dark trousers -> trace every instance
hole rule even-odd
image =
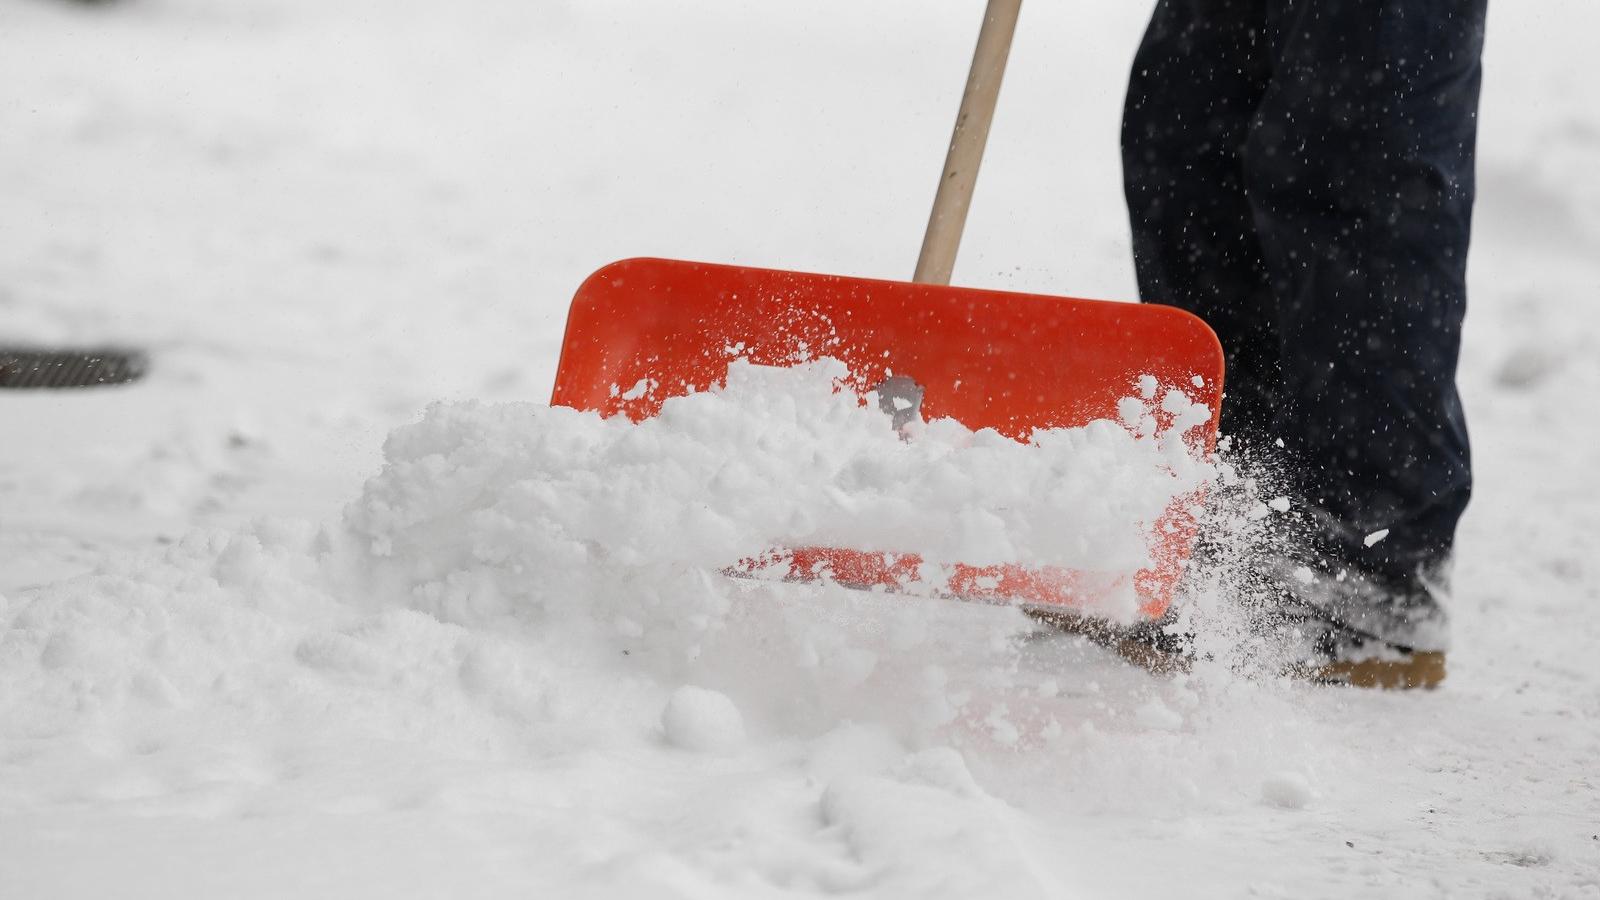
[[[1222,428],[1239,442],[1279,456],[1298,498],[1318,525],[1320,552],[1376,581],[1403,581],[1444,567],[1471,488],[1468,439],[1455,379],[1465,292],[1485,0],[1160,0],[1133,67],[1123,129],[1125,183],[1141,297],[1191,310],[1209,323],[1223,341],[1228,369]],[[1366,537],[1386,528],[1388,537],[1368,548]]]

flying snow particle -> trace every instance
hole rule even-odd
[[[1389,529],[1381,529],[1367,535],[1364,539],[1364,543],[1366,547],[1371,547],[1385,539],[1390,533]]]
[[[621,394],[621,399],[627,401],[631,401],[639,399],[655,389],[655,383],[652,379],[642,378],[627,391]]]

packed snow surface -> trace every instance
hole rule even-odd
[[[981,3],[832,0],[801,4],[339,0],[14,0],[0,4],[0,343],[144,345],[156,363],[131,389],[0,395],[0,897],[1295,897],[1600,897],[1600,564],[1596,564],[1600,363],[1600,127],[1591,45],[1600,16],[1583,0],[1491,5],[1468,325],[1460,368],[1479,481],[1460,539],[1450,678],[1441,691],[1408,697],[1308,688],[1221,663],[1158,679],[1005,609],[719,575],[719,566],[770,541],[916,541],[936,555],[1137,564],[1147,550],[1137,518],[1209,472],[1128,421],[1017,446],[936,424],[904,443],[813,367],[778,394],[760,370],[637,429],[546,406],[567,302],[587,274],[612,259],[643,254],[891,278],[909,274],[981,15]],[[1150,3],[1027,4],[966,235],[956,283],[1090,297],[1134,296],[1116,139],[1122,83]],[[1231,652],[1226,582],[1201,580],[1193,604],[1204,645]],[[1222,533],[1266,534],[1299,513],[1265,482]]]

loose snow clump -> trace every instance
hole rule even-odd
[[[661,721],[665,738],[671,745],[689,750],[711,752],[729,749],[743,742],[745,737],[744,723],[739,710],[727,696],[718,692],[685,684],[671,695],[662,714]]]

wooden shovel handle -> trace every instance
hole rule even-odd
[[[1021,0],[989,0],[945,163],[913,279],[918,283],[949,284],[954,266],[1020,10]]]

